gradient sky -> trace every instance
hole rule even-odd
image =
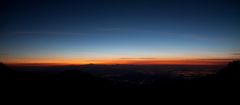
[[[187,63],[201,64],[225,62],[235,59],[239,59],[240,57],[240,4],[237,0],[151,0],[75,0],[77,1],[69,0],[28,0],[3,0],[0,4],[1,15],[0,20],[0,61],[7,63],[57,63],[86,64],[90,63],[123,64],[127,63],[134,64],[163,64],[172,63],[176,64]]]

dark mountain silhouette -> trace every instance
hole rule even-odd
[[[10,68],[6,66],[2,63],[0,63],[0,81],[4,82],[10,80],[14,79],[15,77],[16,72]]]
[[[73,86],[81,88],[97,88],[95,87],[99,88],[110,87],[111,82],[105,79],[98,77],[95,76],[85,72],[77,70],[67,70],[57,75],[58,83],[59,81],[66,84],[67,84],[71,86]]]
[[[105,79],[98,77],[95,76],[85,72],[77,70],[67,70],[63,72],[56,74],[40,73],[21,71],[15,71],[6,66],[2,63],[0,63],[0,82],[2,83],[2,87],[6,86],[6,88],[13,87],[17,87],[22,89],[26,89],[45,88],[46,90],[51,89],[64,88],[62,87],[68,86],[72,88],[70,89],[80,89],[78,90],[85,89],[99,89],[111,87],[113,86],[110,86],[111,82]]]
[[[9,74],[13,72],[14,72],[14,71],[6,66],[2,63],[0,63],[0,74]]]
[[[44,89],[48,90],[65,89],[75,91],[79,90],[83,91],[88,90],[96,90],[100,89],[109,90],[113,89],[122,90],[149,90],[153,91],[160,90],[179,90],[183,89],[188,90],[206,89],[211,89],[213,90],[227,85],[232,86],[236,86],[238,83],[240,75],[239,69],[240,67],[240,61],[234,61],[229,63],[226,67],[220,70],[215,74],[208,76],[189,79],[180,78],[176,77],[164,77],[168,75],[161,75],[143,74],[138,72],[136,73],[132,72],[132,69],[138,71],[138,69],[145,69],[150,67],[140,66],[124,66],[118,65],[114,66],[102,65],[90,65],[78,67],[69,67],[72,69],[63,68],[67,70],[62,72],[54,74],[55,73],[36,72],[24,71],[16,71],[6,66],[2,63],[0,63],[0,81],[2,84],[2,86],[6,86],[6,88],[12,87],[16,87],[24,89]],[[128,70],[130,70],[129,75],[122,76],[114,78],[103,78],[92,74],[86,71],[92,70],[99,72],[104,69],[108,70],[112,73],[118,72],[122,69],[126,75]],[[154,65],[151,69],[155,69]]]
[[[240,60],[235,61],[231,62],[227,65],[228,66],[218,72],[217,75],[218,77],[226,80],[234,80],[234,81],[238,80],[239,82],[240,78]]]

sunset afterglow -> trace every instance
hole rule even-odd
[[[94,100],[93,95],[98,99],[105,95],[113,97],[121,100],[129,95],[131,101],[133,98],[140,99],[132,95],[140,96],[143,99],[152,99],[148,96],[162,96],[174,100],[170,96],[175,96],[179,100],[179,96],[186,95],[200,100],[194,103],[201,102],[201,99],[194,97],[194,94],[198,96],[212,96],[208,99],[214,98],[211,94],[235,92],[239,90],[240,74],[240,0],[1,0],[0,8],[0,83],[3,91],[9,95],[9,93],[16,93],[20,95],[36,96],[50,96],[53,98],[51,94],[55,94],[62,97],[64,93],[71,93],[66,97],[73,96],[76,98],[80,96],[89,96],[90,100]],[[122,98],[117,98],[113,95],[120,96]],[[185,98],[186,102],[192,99]],[[29,91],[32,95],[25,94]],[[80,103],[82,98],[78,98]],[[109,98],[105,98],[107,103]],[[218,95],[222,98],[223,95]],[[188,92],[192,94],[185,94]]]
[[[225,64],[230,61],[240,58],[240,46],[239,20],[239,16],[236,16],[238,8],[234,2],[219,2],[217,3],[196,1],[159,1],[155,0],[151,1],[136,1],[132,0],[128,1],[119,1],[93,2],[89,1],[75,1],[69,2],[69,5],[64,5],[67,3],[60,1],[57,3],[45,1],[36,3],[32,1],[26,1],[6,2],[5,12],[3,10],[3,19],[0,20],[2,24],[0,30],[1,39],[0,40],[0,61],[9,64],[190,64],[188,65],[197,64],[209,65],[216,64]]]

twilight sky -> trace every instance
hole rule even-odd
[[[240,3],[236,0],[144,0],[53,0],[3,0],[0,4],[0,61],[6,63],[56,63],[79,64],[97,63],[102,64],[215,64],[224,63],[234,59],[240,59]]]

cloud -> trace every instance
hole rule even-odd
[[[0,53],[0,56],[8,56],[10,54],[6,53]]]
[[[186,36],[192,39],[199,40],[209,40],[209,37],[207,37],[203,35],[188,35]]]
[[[232,55],[235,55],[240,56],[240,53],[232,53]]]
[[[95,30],[100,31],[118,31],[122,29],[118,28],[98,28]]]
[[[141,60],[139,59],[144,60],[149,60],[156,59],[158,58],[153,58],[149,57],[145,58],[146,57],[143,57],[139,58],[121,58],[119,59],[132,60]]]
[[[231,58],[208,58],[210,59],[206,58],[207,59],[202,58],[204,59],[195,59],[197,60],[210,61],[230,61],[234,59]]]
[[[82,33],[67,32],[13,32],[16,34],[58,34],[71,35],[78,35]]]
[[[181,38],[184,38],[192,40],[203,41],[207,41],[213,38],[205,35],[190,34],[186,33],[181,33],[167,32],[160,32],[161,34],[166,35],[170,35]]]

